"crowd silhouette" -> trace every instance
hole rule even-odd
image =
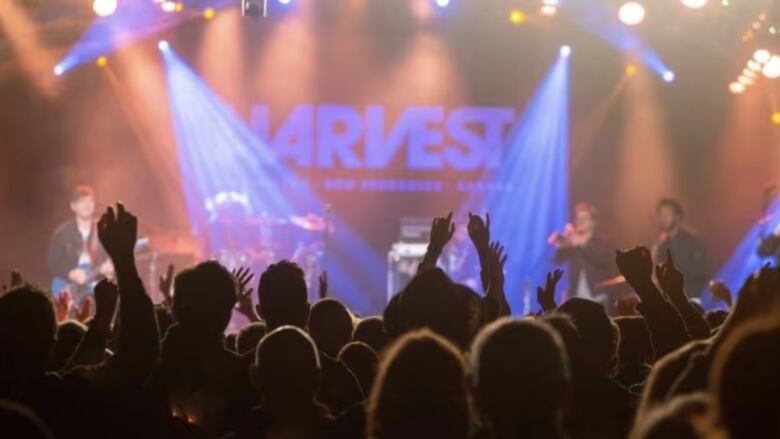
[[[382,316],[356,316],[343,302],[327,297],[327,276],[320,277],[322,299],[310,305],[305,273],[293,262],[281,261],[270,266],[256,280],[248,270],[231,271],[211,260],[175,273],[172,267],[160,280],[163,303],[154,305],[138,274],[133,252],[137,237],[137,220],[121,203],[107,209],[96,225],[99,239],[115,269],[116,281],[101,280],[95,288],[91,316],[71,312],[67,302],[29,283],[17,272],[0,294],[0,438],[139,438],[342,439],[699,438],[780,438],[780,270],[766,265],[749,277],[730,303],[731,294],[723,284],[712,284],[713,293],[728,300],[729,310],[704,313],[685,294],[686,278],[669,254],[661,265],[655,265],[647,247],[615,252],[615,266],[639,298],[637,306],[624,316],[610,316],[600,303],[577,297],[556,304],[556,286],[563,273],[554,271],[537,291],[539,314],[513,317],[504,292],[504,276],[512,276],[511,250],[490,239],[490,219],[469,214],[468,231],[481,265],[482,293],[454,282],[435,264],[455,231],[452,215],[434,219],[428,251],[416,276],[387,305]],[[252,322],[235,334],[224,335],[234,310],[243,314]]]

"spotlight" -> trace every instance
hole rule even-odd
[[[165,12],[174,12],[176,9],[176,3],[172,1],[165,1],[161,3],[161,9]]]
[[[290,4],[292,0],[278,0],[280,4],[285,5],[286,5]]]
[[[623,23],[627,25],[632,26],[640,24],[643,20],[645,16],[645,9],[640,3],[636,2],[627,2],[620,7],[618,12],[619,18]]]
[[[54,75],[59,76],[60,76],[65,73],[65,67],[59,64],[53,68],[53,71]]]
[[[775,125],[780,125],[780,111],[776,111],[772,113],[771,118],[771,122]]]
[[[170,46],[169,43],[165,40],[160,40],[158,43],[158,49],[161,51],[166,51],[168,50]]]
[[[763,64],[767,63],[770,59],[771,55],[769,51],[765,49],[758,49],[754,54],[753,59],[757,62]]]
[[[635,75],[637,73],[637,69],[635,65],[630,64],[626,66],[625,70],[625,74],[630,77]]]
[[[94,0],[92,6],[95,13],[99,16],[104,17],[109,16],[114,13],[118,5],[117,0]]]
[[[96,60],[96,65],[100,67],[106,67],[107,65],[107,57],[105,56],[99,56]]]
[[[734,82],[729,85],[729,90],[734,94],[739,94],[743,93],[746,89],[745,85],[739,82]]]
[[[526,21],[527,17],[526,14],[522,11],[518,9],[513,9],[510,13],[509,19],[512,24],[517,25],[521,24]]]
[[[544,5],[540,8],[540,12],[544,15],[548,16],[552,16],[556,14],[557,12],[557,8],[556,6],[548,5]]]
[[[744,68],[741,75],[750,78],[756,78],[757,75],[755,71],[748,69],[750,68]]]
[[[757,62],[753,60],[749,60],[747,63],[747,68],[751,70],[756,72],[760,72],[762,70],[762,66]]]
[[[176,12],[180,12],[183,11],[184,7],[183,3],[179,2],[178,1],[175,5],[174,9]]]
[[[438,7],[444,8],[450,5],[450,0],[436,0],[436,3]],[[281,1],[285,1],[289,2],[291,0],[279,0]]]
[[[773,79],[780,77],[780,56],[776,55],[773,55],[768,62],[764,65],[763,70],[763,75],[768,78]]]
[[[668,70],[664,72],[662,76],[663,80],[668,83],[673,82],[675,79],[675,73],[671,71]]]
[[[568,45],[563,45],[560,49],[560,55],[564,57],[568,57],[571,53],[571,47]]]
[[[681,0],[683,5],[691,9],[698,9],[703,7],[707,4],[708,0]]]
[[[740,83],[746,86],[748,85],[752,85],[755,82],[754,79],[744,76],[740,76],[738,79],[738,83]]]
[[[213,8],[209,7],[203,11],[203,16],[205,20],[210,20],[214,18],[215,16],[215,11]]]

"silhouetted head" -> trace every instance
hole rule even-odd
[[[582,355],[583,365],[588,368],[591,372],[599,374],[607,374],[611,360],[615,357],[618,338],[617,330],[613,326],[602,305],[589,300],[575,297],[568,300],[558,308],[558,311],[569,315],[577,328],[582,345]]]
[[[237,344],[238,332],[231,332],[225,336],[224,343],[224,347],[229,350],[233,352],[237,352]]]
[[[654,360],[654,352],[649,331],[643,317],[638,316],[615,317],[614,322],[618,326],[620,334],[620,342],[618,348],[618,357],[621,366],[629,364],[652,364]]]
[[[215,261],[208,261],[199,264],[193,268],[182,271],[175,277],[172,310],[175,321],[189,333],[208,335],[222,334],[229,323],[237,298],[237,287],[233,275],[223,266]]]
[[[492,438],[539,437],[552,437],[561,432],[563,419],[567,409],[570,390],[570,374],[564,346],[556,331],[541,321],[504,318],[491,323],[480,332],[472,345],[471,360],[477,402]]]
[[[567,314],[557,312],[545,315],[540,319],[556,331],[562,341],[569,363],[572,380],[576,380],[577,375],[582,372],[582,353],[581,355],[582,345],[580,335],[572,320]]]
[[[33,376],[43,373],[49,361],[55,340],[57,326],[55,312],[53,305],[46,293],[35,287],[27,285],[22,285],[12,289],[0,297],[0,354],[0,380],[20,375],[29,375]]]
[[[320,351],[330,356],[335,358],[338,354],[342,347],[351,341],[353,329],[352,317],[348,309],[341,301],[330,298],[325,298],[317,301],[311,308],[308,323],[308,331]]]
[[[727,339],[717,352],[710,373],[710,389],[716,400],[720,422],[729,432],[732,439],[738,439],[780,437],[780,320],[775,313],[776,318],[754,320],[736,329]]]
[[[345,345],[338,354],[338,359],[345,363],[358,380],[364,394],[370,394],[371,389],[375,375],[378,362],[377,353],[368,345],[362,342],[353,341]]]
[[[310,308],[308,301],[308,291],[303,270],[295,263],[288,261],[281,261],[268,267],[259,279],[258,294],[259,303],[257,307],[257,312],[266,323],[268,330],[272,330],[279,326],[286,325],[291,325],[304,328],[307,322]]]
[[[369,345],[374,351],[378,353],[382,352],[388,341],[388,337],[384,325],[382,317],[378,316],[373,316],[362,319],[355,326],[352,336],[352,340],[363,342]]]
[[[729,314],[729,312],[725,310],[711,310],[706,312],[704,317],[711,329],[715,329],[720,327],[725,321]]]
[[[707,394],[701,393],[695,393],[675,397],[665,404],[654,408],[638,420],[631,434],[629,439],[701,439],[700,430],[704,427],[697,427],[697,423],[703,426],[707,423],[706,418],[709,414],[711,403]]]
[[[251,375],[253,386],[266,405],[277,407],[293,407],[312,403],[319,388],[321,373],[320,362],[316,347],[310,337],[298,327],[292,326],[282,326],[268,333],[257,346],[254,363],[251,369]]]
[[[44,421],[36,414],[23,405],[16,402],[4,399],[0,399],[0,432],[3,438],[12,439],[54,439],[54,435]]]
[[[656,212],[659,225],[662,231],[669,231],[677,227],[681,223],[684,218],[684,209],[681,203],[677,200],[673,198],[663,198],[657,203]]]
[[[457,287],[441,269],[434,268],[425,271],[415,276],[400,294],[399,305],[399,317],[405,330],[427,327],[450,340],[462,349],[466,349],[471,338],[469,331],[469,301],[467,296],[459,292]]]
[[[87,331],[87,326],[80,322],[73,320],[67,320],[58,324],[56,335],[56,340],[51,357],[50,363],[48,369],[53,371],[57,371],[63,368],[70,357],[81,342]]]
[[[470,408],[465,362],[458,348],[444,338],[427,329],[406,333],[387,349],[381,361],[368,404],[367,437],[371,439],[402,439],[433,438],[464,439],[469,437],[473,419]]]
[[[243,327],[237,334],[235,346],[238,354],[243,355],[254,350],[259,342],[266,334],[266,327],[264,323],[260,322],[253,322]]]

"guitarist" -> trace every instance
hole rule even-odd
[[[51,287],[53,295],[57,298],[63,289],[67,289],[77,304],[87,295],[92,292],[92,287],[101,277],[112,277],[114,270],[111,262],[98,240],[94,215],[95,211],[95,200],[93,188],[81,184],[73,190],[70,203],[70,207],[74,214],[74,218],[59,226],[54,232],[50,242],[47,261],[47,266],[53,278]]]

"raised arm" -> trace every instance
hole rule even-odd
[[[481,280],[483,291],[487,292],[490,281],[490,263],[489,259],[490,253],[490,214],[486,214],[485,221],[480,216],[469,213],[469,220],[467,228],[469,236],[477,252],[479,258],[481,273]]]
[[[640,298],[640,302],[637,308],[644,317],[649,329],[657,359],[692,340],[682,319],[673,305],[665,300],[652,281],[653,264],[650,252],[646,247],[638,247],[625,252],[616,251],[616,263],[619,270]]]
[[[684,289],[684,276],[675,265],[670,250],[667,249],[667,258],[665,263],[657,265],[655,270],[658,281],[664,292],[683,320],[686,327],[690,335],[695,339],[706,339],[710,337],[710,327],[706,321],[693,306],[689,301]]]
[[[452,221],[453,212],[450,212],[447,217],[440,217],[434,218],[431,228],[431,238],[425,255],[418,268],[418,274],[428,269],[435,267],[444,247],[453,236],[455,229],[455,225]]]

